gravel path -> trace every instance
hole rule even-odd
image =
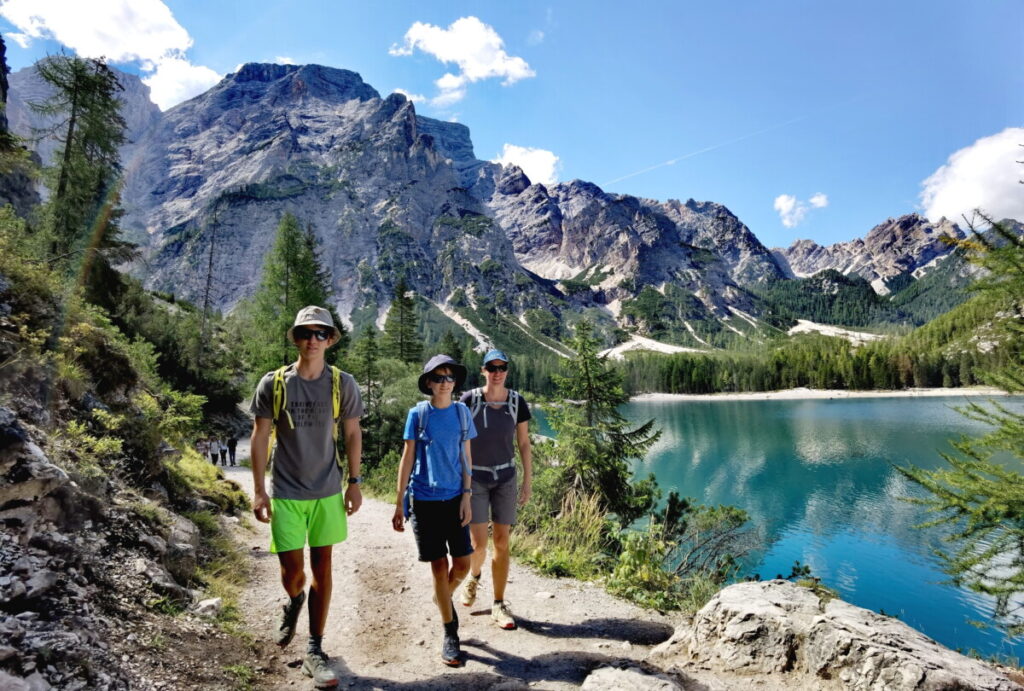
[[[324,644],[341,679],[340,688],[365,689],[576,689],[593,668],[643,659],[652,647],[672,635],[673,620],[613,598],[596,585],[540,576],[513,562],[507,594],[519,624],[518,631],[499,630],[490,620],[489,572],[486,566],[477,606],[459,607],[464,666],[453,670],[440,663],[441,623],[433,603],[429,567],[417,561],[412,532],[396,533],[390,526],[393,504],[367,499],[359,512],[349,518],[349,540],[335,548],[333,598]],[[277,601],[282,597],[277,559],[268,552],[269,527],[249,520],[252,527],[238,533],[251,550],[255,578],[239,604],[256,632],[271,630]],[[286,650],[266,663],[271,669],[283,668],[284,685],[312,686],[300,669],[307,627],[303,616],[296,638]],[[240,484],[251,497],[253,480],[248,468],[226,468],[227,476]]]

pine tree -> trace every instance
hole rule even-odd
[[[555,375],[554,380],[563,404],[550,412],[549,419],[559,438],[561,483],[563,491],[596,492],[602,508],[617,514],[625,526],[646,513],[653,506],[657,492],[653,477],[633,482],[629,460],[644,459],[647,451],[660,435],[660,430],[655,430],[653,419],[632,430],[617,408],[629,399],[623,390],[621,373],[609,367],[597,354],[598,343],[592,332],[592,325],[584,319],[576,327],[575,336],[566,344],[577,354],[570,364],[571,372],[568,376]]]
[[[323,306],[330,310],[343,341],[327,351],[327,362],[334,362],[347,341],[343,325],[328,303],[331,293],[328,275],[321,263],[316,251],[316,242],[311,227],[303,230],[295,216],[285,212],[278,226],[273,248],[265,258],[260,285],[253,297],[242,307],[240,316],[245,326],[247,358],[251,370],[257,376],[291,362],[295,355],[294,347],[287,339],[286,334],[299,310],[308,305]]]
[[[450,328],[444,335],[439,345],[440,353],[448,354],[457,362],[464,364],[464,352],[462,346]]]
[[[404,279],[400,279],[395,288],[395,292],[384,328],[384,348],[387,355],[409,363],[420,362],[422,355],[422,344],[417,333],[417,323],[414,300]]]
[[[352,370],[361,388],[364,411],[361,423],[364,430],[363,439],[364,462],[372,468],[382,460],[390,440],[384,438],[382,431],[382,411],[383,384],[378,363],[380,352],[377,328],[371,323],[364,331],[361,337],[353,344],[352,357]]]
[[[120,112],[121,104],[117,96],[123,89],[114,73],[102,59],[84,59],[59,54],[36,64],[37,74],[52,88],[52,95],[43,102],[29,104],[33,112],[56,119],[55,124],[36,134],[55,137],[60,143],[53,166],[49,171],[50,198],[45,209],[52,254],[57,261],[70,266],[73,254],[86,253],[85,263],[95,262],[97,250],[105,248],[125,251],[130,248],[117,240],[120,166],[119,148],[124,142],[125,122]]]
[[[992,431],[978,439],[965,437],[952,444],[960,455],[942,454],[949,467],[932,470],[911,467],[898,469],[907,477],[925,489],[928,494],[925,498],[913,500],[939,516],[924,526],[950,525],[955,529],[946,539],[955,549],[941,554],[945,569],[955,583],[995,599],[994,615],[1010,636],[1024,635],[1024,606],[1020,597],[1024,592],[1024,476],[991,459],[995,453],[1004,452],[1024,461],[1024,415],[991,401],[988,406],[972,403],[961,410],[967,417],[990,424]],[[977,289],[993,297],[1004,316],[1000,321],[1012,355],[1004,366],[986,377],[987,381],[1011,393],[1024,393],[1024,254],[1024,239],[997,223],[987,237],[977,233],[966,245],[975,253],[971,259],[991,272],[976,285]]]

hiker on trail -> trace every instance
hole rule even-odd
[[[209,448],[208,441],[204,438],[200,438],[196,444],[196,448],[198,452],[201,456],[205,458],[209,452]]]
[[[227,445],[230,463],[231,466],[237,466],[236,457],[237,439],[233,433],[227,440]]]
[[[532,490],[532,455],[528,427],[531,414],[526,400],[517,392],[506,387],[510,359],[502,350],[492,349],[485,354],[481,371],[486,385],[464,393],[460,400],[470,408],[478,435],[471,441],[472,460],[472,521],[470,529],[473,552],[471,558],[471,572],[463,587],[460,600],[463,606],[471,606],[475,603],[486,556],[489,521],[491,525],[493,548],[491,567],[493,586],[492,620],[501,628],[509,630],[517,628],[509,606],[504,599],[509,570],[509,543],[511,527],[515,524],[517,507],[527,504]],[[515,446],[519,451],[523,469],[523,478],[517,501],[517,476],[515,458]]]
[[[218,444],[215,436],[210,436],[207,440],[207,451],[213,465],[218,465]]]
[[[228,455],[228,447],[225,439],[218,439],[217,443],[220,456],[220,461],[222,466],[227,466],[228,464],[227,453]]]
[[[353,514],[361,507],[360,474],[362,440],[359,419],[364,412],[361,397],[353,376],[325,363],[325,351],[340,339],[328,310],[311,305],[300,310],[287,336],[298,348],[298,361],[262,377],[249,407],[255,418],[250,451],[255,488],[252,507],[256,518],[271,525],[270,552],[279,555],[283,585],[288,597],[273,633],[276,643],[284,648],[294,636],[300,611],[305,600],[304,548],[308,539],[312,581],[309,591],[309,637],[302,669],[318,688],[337,686],[338,680],[321,645],[332,593],[332,547],[347,538],[346,514]],[[272,473],[272,500],[266,493],[264,481],[270,444],[276,436]],[[343,474],[337,447],[339,428],[343,437],[348,473],[346,490],[342,493]]]
[[[427,362],[418,381],[420,391],[431,396],[430,400],[420,402],[409,411],[404,433],[404,447],[398,475],[396,508],[391,522],[395,531],[403,531],[406,518],[410,519],[421,562],[429,562],[433,579],[434,599],[443,623],[442,662],[453,667],[461,664],[458,618],[451,596],[469,571],[472,550],[468,528],[471,518],[471,454],[469,440],[477,435],[468,408],[460,402],[453,401],[453,392],[461,387],[466,378],[466,368],[446,355],[436,355]]]

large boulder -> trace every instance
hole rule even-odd
[[[717,677],[750,680],[767,676],[795,688],[878,690],[911,690],[1006,691],[1024,689],[986,664],[951,651],[898,620],[863,609],[837,599],[820,598],[814,591],[783,580],[737,584],[724,589],[696,614],[691,625],[679,628],[671,639],[653,650],[650,660],[665,667],[688,671],[709,672]]]

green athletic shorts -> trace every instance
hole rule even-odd
[[[339,493],[326,498],[310,500],[271,499],[271,536],[270,553],[276,553],[305,548],[307,540],[310,547],[318,547],[336,544],[345,540],[347,536],[347,525],[343,494]]]

